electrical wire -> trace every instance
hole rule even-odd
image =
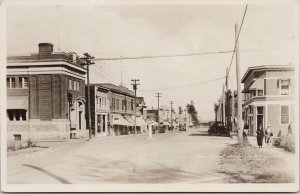
[[[94,61],[107,61],[124,60],[129,60],[146,59],[163,58],[179,57],[194,56],[205,55],[222,54],[231,53],[235,51],[218,51],[216,52],[207,52],[193,53],[179,54],[161,55],[146,56],[128,57],[121,57],[103,58],[95,58]]]
[[[223,76],[215,79],[209,80],[208,80],[196,83],[184,85],[173,87],[164,88],[156,89],[142,90],[138,90],[142,92],[149,91],[159,91],[166,90],[177,89],[186,87],[190,87],[203,84],[212,82],[226,78]]]

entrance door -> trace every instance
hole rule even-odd
[[[101,132],[101,125],[102,119],[101,115],[97,114],[97,126],[96,124],[97,128],[97,134],[100,134]]]
[[[82,125],[82,119],[81,121],[82,117],[81,119],[82,115],[82,111],[79,111],[79,129],[81,129]]]
[[[261,124],[263,128],[264,126],[264,108],[262,105],[261,107],[257,107],[257,129],[260,124]]]
[[[106,133],[106,117],[107,116],[103,115],[102,124],[103,133]]]

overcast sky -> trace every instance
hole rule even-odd
[[[88,52],[97,58],[179,54],[233,50],[234,44],[234,24],[241,21],[245,7],[245,5],[219,5],[136,5],[118,6],[114,5],[74,6],[12,6],[7,8],[7,51],[9,55],[33,53],[38,51],[38,42],[53,42],[55,51],[76,51],[80,56],[84,52]],[[162,93],[161,104],[169,105],[170,100],[175,102],[175,107],[184,106],[192,99],[201,119],[214,119],[213,105],[221,95],[224,79],[208,83],[174,89],[162,90],[158,89],[189,85],[225,76],[225,70],[229,65],[232,53],[222,54],[184,57],[113,61],[97,61],[95,65],[91,67],[91,82],[121,84],[121,62],[123,67],[123,83],[131,90],[130,79],[137,78],[141,80],[138,90],[138,96],[144,96],[148,107],[157,107],[156,91]],[[282,65],[295,64],[295,53],[294,49],[296,36],[295,6],[287,4],[275,5],[255,5],[249,4],[245,19],[240,37],[240,60],[242,65],[241,70],[242,76],[249,66],[260,65]],[[230,71],[230,86],[235,90],[235,60]]]

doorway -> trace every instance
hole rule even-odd
[[[264,128],[264,107],[262,106],[258,107],[257,108],[257,128],[258,130],[258,126],[261,124]]]
[[[82,111],[79,111],[79,130],[81,130],[82,126]]]

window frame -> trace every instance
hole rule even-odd
[[[290,105],[280,105],[279,109],[280,107],[280,118],[279,116],[280,121],[280,125],[288,125],[290,122]],[[288,119],[287,123],[282,123],[282,116],[288,116]],[[287,107],[288,109],[287,113],[288,112],[289,113],[285,114],[282,114],[282,107]]]
[[[280,82],[279,86],[280,90],[280,95],[282,96],[286,96],[290,95],[290,83],[290,79],[288,78],[280,78]],[[282,87],[283,86],[282,81],[288,81],[289,83],[287,84],[288,88],[287,90],[287,94],[282,94],[282,90],[283,92]]]
[[[69,88],[68,86],[69,90],[71,90],[73,89],[73,83],[72,78],[69,78]]]
[[[16,122],[14,121],[18,122],[27,121],[28,117],[27,119],[27,111],[29,110],[23,109],[8,109],[6,110],[7,116],[7,120],[11,122]],[[10,118],[12,115],[12,119]]]

